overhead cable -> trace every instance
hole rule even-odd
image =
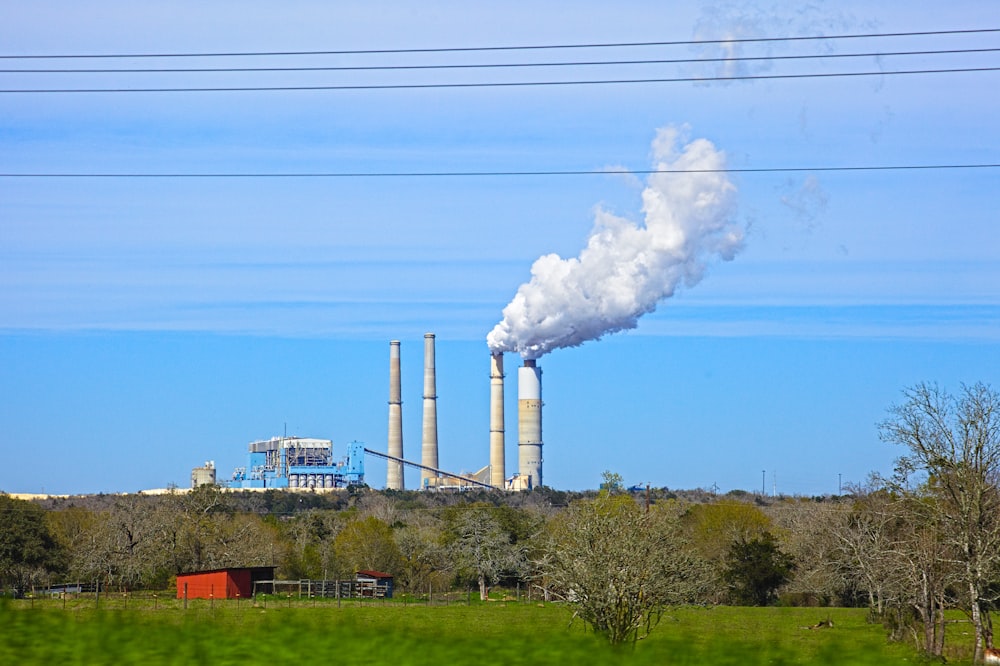
[[[835,54],[817,54],[717,57],[673,59],[656,59],[501,63],[472,63],[405,65],[256,67],[146,68],[92,68],[0,69],[1,74],[63,74],[98,73],[102,74],[189,73],[240,73],[287,72],[374,71],[529,68],[669,64],[690,64],[732,62],[763,62],[829,59],[866,58],[993,53],[1000,52],[1000,48],[979,48],[975,49],[960,49],[874,52]]]
[[[614,168],[594,170],[429,171],[395,172],[319,172],[161,172],[12,172],[0,173],[0,178],[82,178],[105,179],[191,179],[214,178],[222,179],[295,178],[425,178],[545,176],[587,176],[623,174],[627,175],[743,173],[839,172],[908,171],[991,169],[1000,168],[1000,163],[953,163],[949,164],[920,164],[898,165],[786,167],[741,167],[714,169],[636,169]]]
[[[376,49],[331,50],[202,52],[179,53],[175,52],[147,53],[79,54],[37,54],[20,55],[10,54],[0,55],[0,59],[16,60],[37,59],[138,58],[177,58],[297,56],[391,54],[488,52],[495,51],[515,51],[676,46],[693,46],[717,44],[788,42],[911,37],[984,34],[1000,32],[1000,28],[950,30],[823,35],[775,37],[629,42],[492,46]]]
[[[408,84],[357,84],[323,85],[176,87],[150,88],[100,88],[0,89],[0,94],[62,94],[85,93],[178,93],[245,92],[336,91],[498,88],[642,84],[665,83],[702,83],[736,81],[857,77],[973,73],[1000,71],[1000,67],[971,67],[959,68],[847,72],[718,76],[698,76],[654,78],[494,82],[436,83]]]

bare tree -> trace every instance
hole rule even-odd
[[[658,623],[665,609],[671,605],[691,601],[704,592],[709,578],[708,567],[683,541],[678,512],[671,504],[655,506],[647,513],[630,496],[602,493],[596,500],[575,502],[552,521],[545,556],[540,565],[551,584],[573,605],[575,617],[581,618],[593,631],[605,635],[613,645],[643,639]]]
[[[772,517],[774,533],[781,538],[783,549],[794,557],[797,565],[795,576],[783,589],[783,593],[789,594],[803,602],[824,605],[842,605],[849,600],[857,589],[853,579],[844,568],[838,565],[840,544],[837,538],[840,526],[846,523],[846,517],[851,508],[850,503],[842,501],[815,501],[799,498],[775,502],[764,509]]]
[[[344,517],[333,511],[321,509],[310,509],[290,517],[281,523],[281,532],[284,539],[281,567],[282,575],[291,578],[327,578],[331,571],[336,571],[336,557],[334,549],[334,541],[345,523]]]
[[[503,577],[509,575],[520,575],[525,569],[526,561],[524,544],[517,542],[513,534],[501,524],[492,507],[482,506],[475,506],[459,512],[452,528],[454,532],[453,555],[458,569],[471,571],[477,579],[481,600],[488,600],[488,588]]]
[[[961,572],[957,567],[954,548],[949,545],[939,520],[935,499],[905,496],[897,504],[901,514],[896,546],[889,559],[897,573],[895,579],[899,587],[898,592],[902,607],[909,606],[915,612],[923,627],[922,646],[926,654],[938,657],[943,656],[945,637],[945,610],[949,603],[947,591],[952,584],[960,582]]]
[[[412,592],[421,592],[433,587],[440,589],[448,585],[452,567],[443,540],[443,528],[440,519],[426,512],[413,511],[407,520],[407,524],[397,531],[396,539],[402,558],[402,575],[396,578],[398,585]]]
[[[894,566],[889,557],[894,548],[895,526],[898,516],[892,505],[894,500],[891,494],[883,489],[869,491],[859,488],[855,493],[855,501],[843,517],[832,526],[832,534],[836,541],[831,562],[846,580],[851,581],[866,594],[872,619],[880,620],[892,600],[892,582]]]
[[[983,383],[964,387],[960,395],[954,396],[931,384],[920,384],[904,392],[906,401],[889,409],[889,418],[880,424],[880,434],[884,441],[903,445],[909,449],[909,455],[901,457],[898,464],[900,486],[912,491],[908,478],[911,471],[925,473],[919,491],[934,499],[933,507],[946,544],[953,548],[961,571],[961,582],[967,596],[962,605],[969,615],[975,630],[975,661],[981,660],[984,648],[992,648],[992,629],[987,607],[995,598],[988,585],[1000,570],[1000,494],[997,483],[1000,478],[1000,395]]]

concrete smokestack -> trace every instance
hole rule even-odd
[[[519,474],[531,488],[543,485],[542,476],[542,417],[541,370],[533,359],[527,359],[518,370],[518,382]]]
[[[435,340],[435,335],[427,332],[424,337],[424,371],[423,416],[422,451],[421,463],[426,467],[439,468],[438,461],[438,439],[436,397]],[[426,488],[429,480],[438,476],[434,473],[427,470],[421,470],[421,486]]]
[[[491,355],[490,391],[490,484],[498,488],[503,488],[505,481],[505,442],[504,419],[504,388],[503,353],[495,353]]]
[[[390,344],[390,377],[389,400],[388,443],[387,451],[389,455],[399,458],[403,458],[401,399],[400,343],[398,340],[392,340]],[[390,460],[387,467],[386,488],[393,490],[404,490],[403,463]]]

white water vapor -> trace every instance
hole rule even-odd
[[[530,281],[520,286],[512,301],[503,309],[503,318],[486,337],[492,352],[516,352],[526,359],[535,359],[554,349],[576,346],[612,333],[636,327],[641,316],[655,310],[659,302],[673,295],[680,285],[693,286],[700,281],[712,259],[731,260],[743,245],[744,231],[734,220],[737,191],[725,172],[725,155],[706,139],[697,139],[684,144],[687,127],[660,128],[652,145],[654,168],[660,171],[682,171],[686,173],[651,173],[642,194],[644,222],[636,223],[597,208],[594,229],[579,257],[565,259],[556,254],[543,255],[532,264]]]

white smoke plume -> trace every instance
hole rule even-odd
[[[683,145],[687,127],[660,128],[652,145],[654,168],[661,171],[684,171],[688,173],[651,173],[642,194],[644,223],[635,223],[598,208],[593,231],[579,257],[566,259],[554,254],[543,255],[532,264],[530,281],[522,285],[503,311],[503,320],[486,336],[491,352],[516,352],[526,359],[535,359],[554,349],[576,346],[612,333],[637,327],[640,316],[655,310],[659,302],[673,295],[680,285],[692,286],[701,280],[709,262],[717,258],[731,260],[743,245],[744,230],[734,222],[736,190],[725,172],[725,156],[708,140],[698,139]]]

